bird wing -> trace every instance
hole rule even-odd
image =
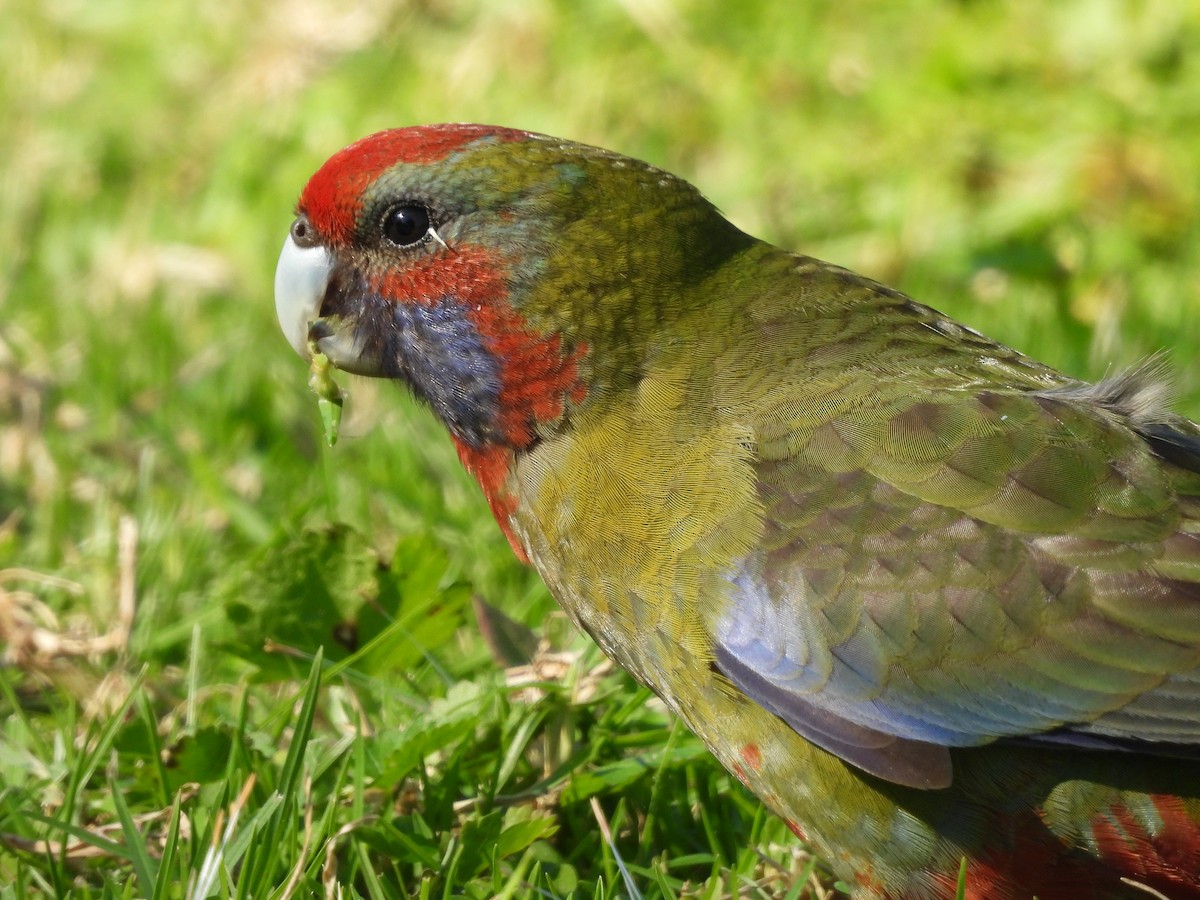
[[[841,371],[827,384],[789,392],[802,378],[785,372],[749,414],[764,531],[759,548],[729,573],[731,599],[712,626],[717,667],[743,692],[814,742],[868,772],[904,784],[936,788],[950,783],[949,747],[982,745],[1005,737],[1112,747],[1135,742],[1154,753],[1200,744],[1200,428],[1161,412],[1151,374],[1140,370],[1095,384],[988,384],[974,372],[956,388],[946,366],[932,385],[873,370]]]

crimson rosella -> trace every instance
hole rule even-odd
[[[335,153],[305,186],[276,271],[276,305],[283,331],[300,354],[322,353],[337,369],[404,382],[441,420],[517,555],[532,564],[570,617],[682,718],[722,762],[813,845],[861,898],[953,897],[963,859],[969,898],[1146,897],[1142,885],[1174,898],[1200,895],[1200,426],[1169,411],[1159,371],[1148,365],[1089,385],[1060,373],[863,276],[759,241],[734,227],[689,183],[630,157],[503,127],[441,125],[382,131]]]

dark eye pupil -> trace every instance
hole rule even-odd
[[[428,211],[424,207],[413,205],[404,205],[389,210],[383,222],[383,232],[387,240],[399,246],[407,246],[418,242],[428,233],[430,226]]]

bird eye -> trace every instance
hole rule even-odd
[[[389,209],[384,218],[382,228],[385,239],[398,246],[410,246],[422,240],[430,232],[430,222],[428,210],[419,205],[403,205]]]

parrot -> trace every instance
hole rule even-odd
[[[335,370],[402,383],[438,417],[519,560],[532,565],[568,616],[684,722],[719,760],[831,866],[856,898],[1100,898],[1200,896],[1200,426],[1171,410],[1172,389],[1160,357],[1089,383],[1066,375],[863,275],[753,238],[730,222],[691,183],[647,163],[593,146],[501,126],[444,123],[383,130],[334,153],[303,186],[275,273],[276,314],[286,339],[303,358],[319,352]]]

